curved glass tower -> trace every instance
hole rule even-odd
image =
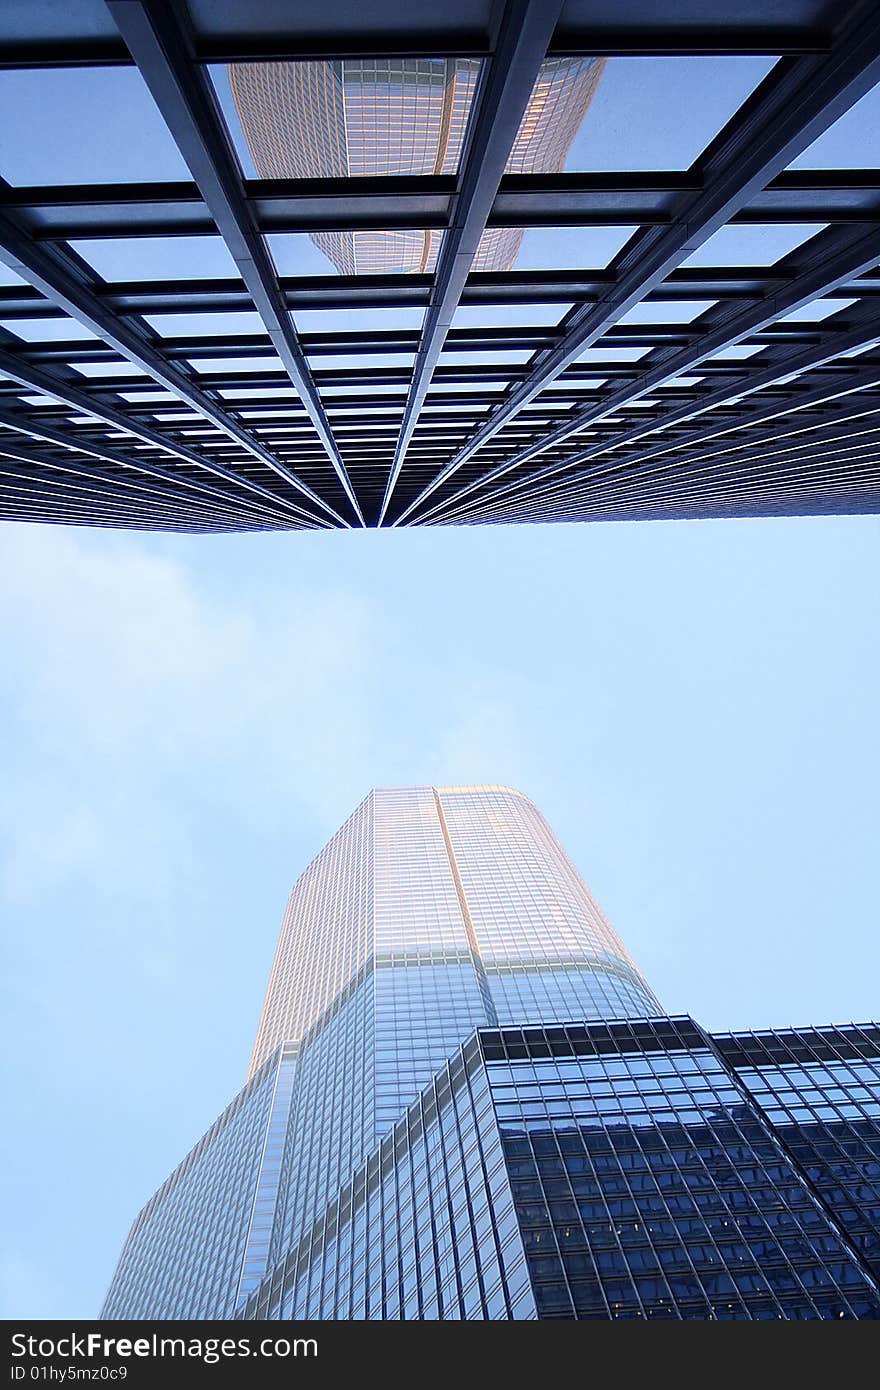
[[[458,1047],[479,1028],[570,1019],[643,1017],[663,1010],[539,811],[527,797],[505,786],[374,788],[297,880],[288,902],[244,1090],[149,1203],[133,1226],[104,1307],[105,1317],[228,1316],[276,1258],[307,1228]],[[210,1241],[194,1212],[203,1202],[210,1215]],[[209,1284],[199,1273],[213,1241]]]
[[[662,1012],[656,998],[536,806],[520,792],[501,786],[374,789],[295,883],[287,907],[252,1058],[251,1075],[283,1040],[300,1039],[344,995],[354,995],[369,981],[371,989],[413,998],[417,980],[424,1029],[432,1013],[464,1012],[463,1021],[474,1025],[643,1015]]]
[[[668,1019],[537,808],[520,792],[501,786],[374,789],[300,876],[287,906],[246,1085],[143,1209],[129,1233],[102,1312],[106,1318],[196,1318],[877,1317],[880,1309],[880,1187],[846,1207],[834,1195],[880,1156],[880,1029],[771,1037],[759,1047],[743,1037],[711,1038],[690,1019]],[[797,1154],[831,1153],[823,1135],[784,1131],[766,1077],[799,1102],[818,1085],[830,1087],[841,1106],[840,1162],[802,1167]]]
[[[375,789],[298,879],[288,903],[253,1054],[251,1076],[285,1040],[300,1043],[299,1079],[291,1117],[290,1146],[272,1249],[281,1249],[314,1217],[460,1044],[478,1027],[595,1018],[642,1017],[663,1011],[537,808],[523,794],[503,786]]]

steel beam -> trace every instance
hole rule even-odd
[[[241,176],[207,75],[191,61],[189,33],[180,19],[181,10],[162,0],[106,0],[112,16],[198,186],[218,230],[236,264],[257,311],[321,441],[360,525],[364,519],[278,283],[277,276],[244,194]]]
[[[292,54],[309,59],[416,57],[487,57],[493,44],[485,22],[487,5],[475,4],[467,16],[460,5],[447,21],[441,7],[432,6],[428,20],[394,6],[349,6],[338,2],[327,9],[325,25],[317,31],[312,24],[297,26],[297,7],[283,8],[283,21],[272,24],[263,13],[253,31],[225,32],[208,24],[194,36],[194,61],[204,64],[289,59]],[[665,22],[659,9],[650,24],[627,21],[618,13],[593,13],[589,24],[565,22],[555,34],[551,49],[553,56],[602,54],[626,56],[727,54],[734,55],[771,55],[826,51],[832,38],[826,22],[816,22],[815,8],[805,5],[781,21],[758,22],[740,19],[734,7],[717,2],[702,6],[701,23],[683,23],[672,11]],[[29,7],[11,6],[7,23],[0,8],[0,69],[130,66],[130,54],[116,36],[94,32],[72,36],[69,20],[54,27],[43,15],[29,28],[26,19]]]
[[[714,494],[721,485],[732,485],[731,494],[735,499],[740,486],[745,497],[757,477],[777,482],[786,477],[791,485],[790,498],[818,483],[825,488],[837,487],[843,482],[846,469],[874,499],[873,511],[880,502],[880,422],[874,393],[874,409],[868,418],[837,426],[827,421],[767,434],[767,442],[712,452],[700,457],[679,459],[670,456],[661,466],[643,469],[637,464],[599,470],[563,482],[536,495],[523,494],[518,498],[498,501],[490,495],[476,502],[459,517],[438,519],[453,524],[492,521],[543,520],[555,514],[561,519],[574,519],[584,513],[619,515],[623,506],[640,515],[654,515],[659,504],[671,515],[694,515],[680,506],[683,498],[694,496],[698,490]]]
[[[207,498],[210,506],[220,506],[245,518],[251,518],[262,523],[285,524],[308,528],[320,528],[321,522],[302,514],[295,516],[280,508],[273,512],[195,479],[173,473],[135,454],[127,454],[109,444],[89,440],[81,436],[59,430],[50,424],[15,411],[0,410],[0,425],[21,435],[54,445],[68,453],[72,464],[78,462],[86,469],[85,458],[94,458],[114,465],[140,477],[146,477],[170,484],[181,494],[195,493],[200,498]],[[4,433],[0,433],[0,452],[16,447],[14,440]],[[86,456],[78,460],[77,455]]]
[[[501,17],[498,38],[490,64],[485,65],[469,123],[470,134],[463,154],[451,222],[442,242],[431,293],[414,362],[411,385],[378,520],[382,524],[436,366],[475,257],[494,200],[554,30],[563,7],[563,0],[507,0]]]
[[[268,527],[270,523],[257,520],[245,510],[235,508],[231,499],[223,506],[202,497],[188,497],[179,488],[173,489],[152,485],[141,478],[107,474],[86,464],[85,460],[77,462],[73,453],[64,459],[45,455],[36,450],[24,448],[4,433],[0,433],[0,472],[43,487],[49,494],[55,486],[80,491],[93,490],[95,495],[123,508],[128,504],[148,506],[154,498],[160,499],[160,508],[170,506],[177,514],[198,523],[199,518],[237,527]],[[29,472],[25,469],[12,467],[6,460],[14,460],[42,472]],[[277,521],[272,529],[281,529],[282,523]],[[6,423],[6,419],[0,415],[0,423]],[[176,486],[178,480],[170,478]]]
[[[880,31],[873,6],[860,6],[846,15],[828,55],[781,60],[697,162],[701,185],[697,192],[682,194],[676,215],[669,227],[641,229],[614,261],[615,284],[596,304],[575,309],[566,321],[563,339],[554,350],[540,355],[526,380],[520,383],[459,452],[395,519],[397,525],[413,512],[511,418],[720,227],[726,224],[762,188],[880,79]]]
[[[701,454],[681,456],[672,451],[653,466],[646,467],[637,461],[628,461],[560,481],[556,487],[544,488],[535,494],[525,493],[513,503],[523,508],[552,503],[577,504],[579,498],[600,495],[604,499],[637,487],[640,495],[647,497],[654,488],[691,481],[702,475],[715,479],[723,474],[732,478],[778,460],[788,466],[796,459],[806,461],[818,470],[828,458],[845,456],[875,464],[880,462],[880,405],[874,395],[872,407],[861,414],[852,402],[821,421],[784,424],[738,443],[718,441],[718,447]],[[483,503],[491,509],[494,500],[491,495]],[[880,494],[880,473],[874,483]],[[500,500],[499,507],[506,509],[511,505]]]
[[[780,317],[831,293],[841,285],[874,267],[880,257],[880,243],[874,230],[832,228],[816,236],[799,254],[797,271],[786,278],[781,271],[775,286],[746,308],[727,307],[709,313],[707,325],[700,332],[700,321],[689,326],[696,340],[675,352],[661,352],[658,364],[651,363],[630,382],[591,405],[570,415],[557,429],[550,431],[447,499],[452,502],[479,486],[490,485],[528,460],[680,377],[698,368],[707,359],[773,326]],[[873,316],[868,320],[867,328],[880,333],[880,318]]]
[[[0,519],[19,522],[39,522],[63,525],[82,525],[137,530],[182,532],[188,534],[223,534],[255,529],[242,522],[212,524],[208,514],[189,518],[183,513],[163,505],[151,509],[144,503],[117,503],[96,488],[72,483],[49,484],[5,466],[0,457]]]
[[[16,273],[33,285],[47,298],[114,348],[119,354],[140,367],[142,371],[186,403],[223,433],[241,445],[252,455],[340,525],[347,524],[331,506],[281,463],[199,387],[179,368],[169,363],[144,331],[129,318],[121,318],[99,294],[93,279],[87,275],[74,255],[55,247],[37,245],[6,214],[0,213],[0,259]]]
[[[142,525],[192,529],[322,526],[378,521],[450,524],[549,516],[714,514],[735,510],[738,469],[751,506],[777,511],[789,504],[855,510],[875,495],[876,431],[859,423],[867,403],[880,395],[880,350],[870,347],[852,360],[836,354],[876,342],[880,281],[869,232],[880,223],[877,169],[793,169],[786,164],[878,77],[877,1],[784,0],[785,23],[746,24],[721,0],[702,0],[688,25],[640,0],[622,20],[616,1],[456,0],[455,14],[417,4],[402,20],[398,0],[337,0],[318,21],[269,0],[238,6],[240,21],[191,0],[93,0],[89,26],[49,5],[37,23],[23,5],[0,9],[0,64],[123,63],[138,75],[124,32],[188,167],[180,180],[0,187],[0,254],[25,280],[0,289],[0,351],[0,509],[2,515],[83,523]],[[243,178],[207,65],[240,61],[430,56],[478,56],[482,68],[458,174],[250,180]],[[505,153],[530,89],[523,64],[536,68],[547,54],[787,53],[689,170],[507,174]],[[270,233],[437,228],[449,233],[434,274],[279,277],[266,240]],[[609,267],[468,273],[463,264],[484,227],[638,227]],[[173,259],[157,280],[102,281],[101,241],[122,238],[136,268],[140,238],[166,237],[172,258],[192,235],[223,237],[237,263],[224,278],[173,279]],[[820,223],[829,229],[774,265],[689,267],[687,255],[717,227]],[[418,309],[409,328],[348,331],[344,314],[315,314],[311,332],[296,332],[292,312],[371,309]],[[802,306],[833,292],[854,306],[825,319]],[[489,309],[470,318],[498,326],[450,328],[456,304]],[[213,315],[193,331],[168,330],[158,315]],[[265,327],[248,334],[216,317],[256,311]],[[681,322],[682,300],[712,301],[708,310]],[[671,313],[627,315],[642,299]],[[99,242],[82,258],[69,242]]]
[[[242,501],[252,510],[265,511],[267,502],[274,515],[280,510],[290,512],[299,520],[309,525],[328,526],[326,522],[253,480],[231,470],[157,430],[143,424],[103,400],[99,394],[89,393],[51,372],[21,361],[18,357],[0,348],[0,374],[21,385],[55,398],[80,413],[87,414],[116,430],[120,430],[228,483],[257,497],[263,505]],[[40,418],[27,415],[28,428],[40,429]],[[129,461],[132,467],[140,466],[134,454]],[[76,444],[86,452],[95,451]]]
[[[515,306],[595,301],[614,281],[613,275],[602,269],[483,272],[470,275],[461,299],[462,306],[495,305]],[[284,278],[280,283],[288,309],[421,308],[427,306],[430,290],[430,276],[404,275],[344,277],[340,276]],[[118,314],[205,313],[229,314],[252,309],[252,301],[240,279],[195,281],[127,281],[99,286],[98,293]],[[651,303],[671,303],[691,299],[749,299],[762,292],[778,278],[778,271],[767,265],[678,269],[644,298]],[[13,318],[59,320],[65,313],[29,285],[0,286],[0,320]],[[880,272],[858,282],[858,293],[880,295]],[[213,335],[202,340],[205,348],[223,343],[229,335]],[[309,335],[302,335],[301,341],[306,347]]]
[[[724,417],[702,429],[683,437],[662,438],[634,453],[614,454],[626,445],[734,400],[738,402],[748,390],[757,392],[792,372],[807,370],[857,347],[866,329],[837,336],[834,342],[790,358],[787,371],[756,374],[737,387],[704,396],[700,401],[689,402],[659,419],[648,422],[606,442],[601,441],[564,461],[559,465],[511,482],[489,494],[486,499],[475,498],[466,508],[479,506],[480,502],[544,484],[539,493],[528,492],[526,496],[544,495],[565,480],[547,486],[548,479],[569,467],[573,468],[608,453],[612,456],[587,474],[580,472],[571,481],[577,481],[641,467],[645,462],[705,443],[782,417],[795,416],[802,411],[827,404],[880,385],[880,365],[867,367],[860,365],[857,359],[839,375],[829,373],[827,382],[803,390],[797,387],[783,397],[774,394],[758,400],[736,417]],[[459,507],[444,509],[442,520],[462,514]],[[875,322],[872,327],[874,336],[880,335],[880,326]],[[438,506],[427,515],[434,518],[441,510]]]
[[[863,515],[880,512],[880,491],[876,451],[866,460],[844,451],[817,464],[809,453],[768,468],[763,464],[667,482],[660,490],[620,489],[612,495],[596,494],[573,500],[564,495],[536,508],[520,507],[499,515],[486,508],[470,517],[470,524],[513,524],[564,521],[717,519],[726,517],[757,518],[768,516]]]
[[[680,324],[635,324],[612,327],[600,342],[603,349],[612,350],[639,347],[667,353],[676,349],[691,349],[712,335],[716,318],[707,313],[694,321]],[[492,354],[513,351],[531,353],[553,345],[558,335],[552,325],[502,328],[463,328],[450,330],[445,343],[446,350],[459,353]],[[368,357],[415,352],[419,342],[419,332],[403,330],[396,332],[358,332],[303,335],[302,342],[311,357]],[[167,337],[162,345],[168,361],[210,355],[214,360],[262,360],[272,349],[264,335],[219,335],[209,349],[204,338]],[[116,355],[108,345],[75,339],[22,342],[19,354],[25,362],[39,364],[98,364],[111,376]],[[768,346],[813,341],[822,330],[824,320],[817,316],[816,320],[800,319],[796,323],[770,322],[747,335],[750,345]],[[305,409],[298,401],[290,401],[290,416],[301,415],[303,425],[308,423]],[[843,295],[849,279],[845,276],[834,286],[834,293]],[[725,364],[703,361],[706,371],[724,369]],[[720,349],[733,345],[727,340]]]
[[[450,226],[459,196],[455,175],[365,176],[347,178],[242,180],[235,170],[235,217],[257,233],[369,229],[444,229]],[[22,218],[36,241],[100,239],[109,237],[184,236],[214,233],[219,194],[208,196],[209,181],[200,175],[198,184],[185,181],[86,185],[17,186],[4,193],[1,205]],[[670,225],[682,194],[699,192],[702,182],[697,172],[504,174],[487,211],[487,227],[521,227]],[[880,220],[880,192],[874,170],[785,171],[752,197],[731,219],[737,223],[768,224]],[[213,122],[221,118],[207,105],[215,99],[209,89],[203,102]],[[204,82],[196,68],[196,83]]]

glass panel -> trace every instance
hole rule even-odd
[[[69,245],[107,282],[123,281],[188,280],[223,278],[239,278],[237,267],[221,238],[213,235],[198,236],[111,238],[97,240],[71,241]]]
[[[667,324],[682,324],[691,322],[714,305],[715,301],[711,300],[690,301],[679,300],[662,302],[640,302],[617,320],[617,326],[642,324],[646,325]]]
[[[548,270],[559,269],[586,270],[604,269],[626,244],[638,229],[635,225],[596,227],[543,227],[525,229],[515,266],[517,270]]]
[[[320,334],[409,331],[420,329],[424,316],[424,310],[399,308],[341,309],[326,308],[314,310],[293,310],[291,316],[298,331],[307,334]]]
[[[825,224],[739,224],[725,226],[711,236],[682,263],[682,267],[707,267],[770,266],[789,255],[823,229]]]
[[[593,347],[586,349],[575,359],[576,363],[587,363],[602,366],[615,361],[627,362],[636,361],[645,356],[651,350],[646,347],[609,346],[607,347]]]
[[[826,298],[813,301],[779,317],[778,322],[819,322],[838,312],[860,301],[852,298]]]
[[[112,360],[107,362],[93,363],[81,363],[71,364],[73,370],[87,377],[122,377],[145,376],[143,369],[138,365],[127,360]]]
[[[521,304],[458,306],[452,320],[452,329],[465,329],[503,327],[556,326],[572,307],[572,303],[549,303],[545,304]]]
[[[0,321],[0,327],[5,328],[26,342],[62,342],[76,340],[97,340],[97,335],[77,320],[67,317],[45,317],[32,319],[20,318]]]
[[[265,326],[256,311],[213,313],[164,313],[145,315],[145,321],[163,338],[190,337],[195,338],[205,338],[228,335],[265,335]]]
[[[880,146],[880,83],[856,103],[796,159],[790,167],[794,169],[853,168],[873,168],[877,162],[877,153]]]
[[[14,185],[130,182],[189,179],[189,171],[161,117],[138,70],[133,67],[38,69],[5,72],[0,87],[0,174]]]
[[[606,60],[585,116],[570,146],[564,165],[566,172],[583,171],[685,170],[691,165],[775,64],[774,58],[729,56],[681,57],[617,57]]]
[[[529,361],[533,355],[531,350],[497,348],[489,352],[458,350],[445,350],[441,352],[439,360],[442,365],[501,365],[522,364]]]
[[[593,57],[558,57],[543,61],[505,171],[511,174],[528,174],[540,172],[561,172],[599,85],[605,65],[605,59]],[[588,129],[592,132],[592,123],[588,121]]]

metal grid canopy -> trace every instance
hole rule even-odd
[[[0,87],[14,69],[127,69],[148,91],[190,177],[162,182],[118,182],[0,184],[0,513],[9,519],[196,531],[880,511],[880,178],[875,170],[791,166],[880,80],[880,6],[873,0],[771,0],[732,6],[720,0],[510,0],[506,3],[324,0],[78,0],[52,7],[9,0],[0,9]],[[472,56],[481,66],[455,174],[256,180],[245,177],[218,93],[217,72],[239,62]],[[544,59],[571,55],[625,57],[767,56],[766,74],[688,169],[511,175],[504,172]],[[443,233],[431,274],[280,275],[273,242],[311,231],[416,229]],[[486,227],[619,229],[619,249],[607,263],[481,273],[471,268]],[[224,278],[106,278],[95,269],[101,242],[128,243],[133,266],[143,239],[163,238],[171,268],[182,239],[208,236],[225,245],[234,273]],[[769,264],[712,264],[705,243],[720,230],[787,224],[794,238],[785,255]],[[350,326],[376,310],[406,311],[383,328]],[[181,334],[163,331],[163,315],[191,315],[199,326]]]

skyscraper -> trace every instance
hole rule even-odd
[[[246,1086],[134,1221],[104,1306],[104,1317],[534,1318],[539,1317],[876,1317],[880,1306],[880,1028],[829,1029],[712,1038],[689,1018],[668,1018],[533,803],[513,789],[486,786],[373,790],[297,881],[288,903]]]
[[[463,150],[468,117],[480,75],[479,59],[431,57],[240,63],[229,67],[230,85],[255,167],[261,178],[340,178],[355,176],[455,174]],[[598,82],[605,59],[562,56],[544,61],[506,168],[511,174],[560,172]],[[433,271],[442,238],[440,229],[410,230],[371,229],[359,231],[315,231],[310,237],[342,274]],[[473,270],[508,270],[514,265],[524,229],[505,226],[484,231],[473,265]]]

